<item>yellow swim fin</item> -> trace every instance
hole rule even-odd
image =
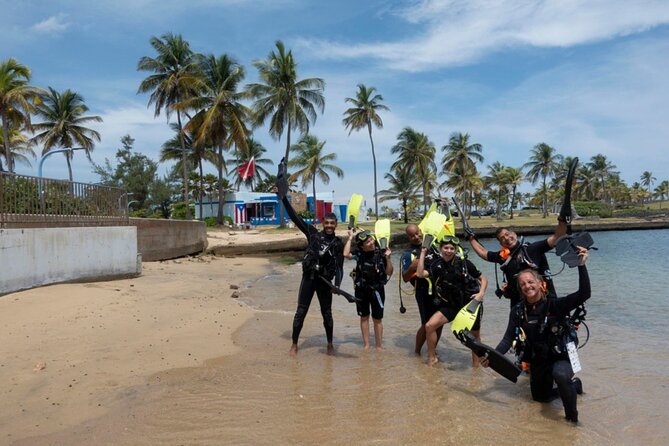
[[[425,226],[427,221],[429,217],[432,213],[436,212],[437,208],[437,202],[433,202],[425,215],[421,221],[418,225],[418,226],[423,234],[425,234]]]
[[[380,245],[381,249],[385,249],[389,246],[391,229],[390,228],[390,219],[382,219],[376,221],[375,226],[375,237],[378,241]]]
[[[358,217],[361,205],[363,200],[363,195],[353,193],[351,197],[348,204],[347,209],[347,214],[348,228],[352,229],[357,226],[358,222]]]
[[[446,221],[446,216],[437,212],[433,212],[425,219],[423,228],[421,228],[424,235],[423,242],[423,247],[429,247],[438,237],[443,228]]]
[[[457,337],[459,333],[466,329],[467,330],[471,331],[477,318],[482,304],[477,300],[473,299],[461,309],[451,323],[451,327],[453,334]]]

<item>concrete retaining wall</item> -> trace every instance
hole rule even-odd
[[[207,246],[206,224],[204,222],[192,221],[150,219],[131,218],[129,223],[137,228],[137,247],[143,261],[153,261],[169,259],[203,252]]]
[[[137,255],[137,229],[132,226],[115,227],[51,228],[23,229],[0,229],[0,295],[20,290],[48,284],[71,281],[83,281],[116,278],[141,274],[141,261]]]

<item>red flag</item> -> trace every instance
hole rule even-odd
[[[253,177],[255,172],[255,161],[253,156],[250,160],[244,163],[238,168],[238,172],[243,182],[244,181]]]

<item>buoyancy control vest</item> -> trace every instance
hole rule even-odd
[[[571,341],[577,346],[579,345],[576,326],[571,321],[568,315],[560,315],[552,311],[554,299],[543,299],[539,304],[538,311],[527,312],[527,304],[523,301],[516,305],[512,311],[512,316],[516,329],[516,338],[514,344],[517,353],[524,352],[526,358],[532,360],[536,359],[545,360],[568,359],[566,345]]]
[[[356,267],[354,271],[354,283],[356,288],[377,289],[384,286],[387,281],[386,270],[386,261],[379,248],[375,247],[374,251],[368,252],[358,251],[357,258]]]
[[[337,236],[333,235],[329,236],[320,231],[311,234],[302,262],[302,267],[303,273],[315,276],[320,274],[330,280],[335,277],[339,267],[337,257],[342,255],[343,251],[343,244]]]
[[[472,295],[480,292],[480,281],[470,275],[467,258],[455,257],[451,262],[447,262],[436,260],[430,265],[429,274],[433,282],[433,286],[436,291],[436,297],[450,305],[459,308],[466,304]]]

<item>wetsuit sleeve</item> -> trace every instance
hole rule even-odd
[[[495,349],[498,353],[505,354],[509,350],[512,344],[514,337],[516,325],[511,314],[510,313],[508,324],[506,330],[502,339],[498,344]]]
[[[297,214],[290,203],[287,196],[282,198],[282,202],[290,219],[300,229],[301,233],[302,231],[308,239],[310,235],[309,226]]]
[[[552,248],[546,239],[538,241],[532,243],[527,247],[528,253],[531,251],[537,252],[543,254],[551,250]],[[531,255],[530,253],[530,257],[534,257]],[[534,258],[533,261],[535,261]]]
[[[490,262],[502,264],[504,261],[500,256],[500,252],[496,252],[488,251],[487,256],[487,261]]]
[[[582,304],[591,297],[591,288],[588,271],[585,265],[583,265],[578,267],[579,277],[579,289],[575,292],[565,297],[556,300],[555,305],[556,303],[559,312],[565,314]]]
[[[343,249],[343,243],[339,242],[337,245],[337,251],[335,259],[337,264],[335,275],[335,286],[339,287],[343,279],[343,266],[344,262]]]

